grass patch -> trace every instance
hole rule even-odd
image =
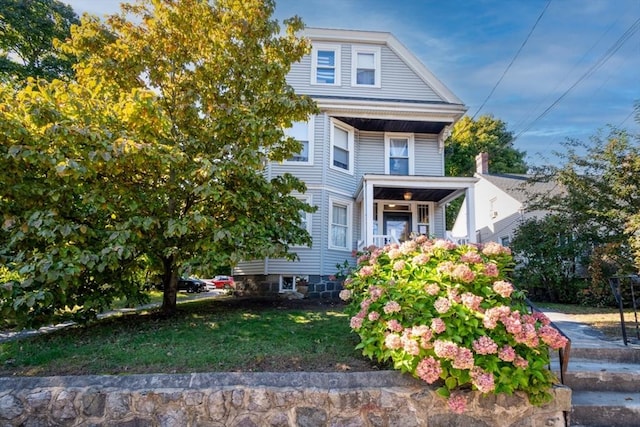
[[[568,304],[540,303],[536,302],[535,305],[539,308],[545,310],[551,310],[571,315],[578,321],[589,325],[600,331],[608,338],[622,340],[622,334],[619,309],[616,307],[589,307],[578,305]],[[635,336],[635,317],[632,309],[625,309],[624,314],[628,337]]]
[[[296,303],[279,300],[243,300],[230,298],[225,300],[215,299],[185,302],[179,305],[179,312],[175,317],[165,318],[156,311],[146,311],[104,319],[87,326],[75,326],[43,335],[0,343],[0,375],[23,375],[27,376],[156,373],[283,371],[313,371],[374,370],[379,368],[354,350],[359,338],[350,331],[348,317],[343,313],[341,304],[336,306],[304,303],[297,308]]]

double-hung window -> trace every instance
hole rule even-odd
[[[312,49],[312,63],[311,84],[316,85],[340,85],[340,62],[341,58],[340,51],[340,45],[322,44],[315,44]]]
[[[330,199],[330,234],[329,247],[330,249],[351,250],[351,203]]]
[[[414,139],[412,134],[385,133],[385,173],[392,175],[413,175],[414,157]]]
[[[302,146],[300,151],[287,160],[287,162],[296,162],[304,164],[313,164],[313,118],[312,116],[308,122],[293,122],[292,127],[285,129],[285,134],[297,140]]]
[[[374,47],[352,46],[352,86],[360,86],[375,87],[379,88],[381,85],[381,51],[379,47]]]
[[[331,126],[331,159],[330,168],[353,174],[354,150],[354,133],[353,128],[338,122],[332,119]]]

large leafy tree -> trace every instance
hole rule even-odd
[[[291,193],[306,191],[302,182],[289,175],[268,177],[265,168],[267,162],[285,160],[300,149],[299,144],[282,133],[294,120],[303,120],[316,109],[312,99],[296,95],[285,79],[291,65],[308,52],[307,42],[294,34],[303,25],[297,17],[287,21],[285,33],[272,17],[274,1],[142,0],[133,5],[122,5],[123,12],[103,22],[85,15],[64,50],[78,58],[76,81],[32,82],[17,92],[5,84],[0,92],[0,187],[0,209],[4,214],[1,238],[5,250],[0,254],[22,278],[0,287],[0,302],[4,314],[23,324],[43,323],[64,309],[76,310],[78,316],[91,317],[117,297],[137,298],[141,288],[135,276],[142,262],[160,267],[164,289],[163,311],[169,315],[176,310],[177,278],[186,267],[213,262],[232,264],[241,259],[270,256],[296,256],[289,251],[290,245],[310,244],[310,236],[300,226],[300,212],[313,209]]]
[[[527,172],[528,167],[524,159],[525,152],[517,150],[514,146],[513,133],[507,130],[506,123],[489,115],[482,115],[476,121],[466,115],[455,124],[450,135],[445,142],[445,175],[462,177],[473,176],[476,170],[475,158],[481,152],[487,153],[489,158],[489,169],[491,173],[510,173],[523,174]],[[447,229],[451,229],[462,203],[462,198],[458,198],[448,205],[446,213]]]
[[[56,48],[56,40],[63,41],[69,37],[71,26],[79,23],[79,19],[71,7],[57,0],[0,0],[0,79],[6,79],[13,76],[20,80],[30,76],[49,79],[72,76],[73,57],[61,54]]]
[[[515,148],[514,143],[513,133],[507,130],[506,123],[489,115],[483,115],[476,121],[466,115],[455,124],[450,135],[445,142],[445,171],[447,176],[473,176],[476,169],[475,162],[475,157],[482,152],[488,153],[490,173],[517,173],[522,174],[526,173],[528,168],[524,158],[526,153]]]
[[[593,136],[589,142],[570,140],[565,143],[565,151],[558,153],[559,161],[554,165],[548,165],[537,171],[537,179],[555,179],[565,191],[554,195],[540,195],[531,202],[531,209],[544,209],[564,218],[566,225],[565,234],[570,234],[580,247],[582,255],[588,258],[584,261],[591,283],[587,293],[594,295],[610,295],[606,279],[613,274],[637,273],[640,268],[640,169],[640,136],[611,126],[607,131],[602,131]],[[558,247],[551,247],[550,252],[562,256]],[[603,298],[599,298],[591,302],[600,303]]]

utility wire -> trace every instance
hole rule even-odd
[[[493,94],[513,64],[528,41],[540,21],[548,8],[552,0],[549,0],[542,11],[522,44],[504,71],[501,76],[485,99],[472,117],[472,121],[482,109]]]
[[[530,129],[533,125],[545,116],[581,82],[592,75],[608,61],[624,44],[631,37],[640,29],[640,17],[622,35],[603,55],[595,64],[591,67],[572,85],[562,94],[534,120],[514,137],[514,140]]]

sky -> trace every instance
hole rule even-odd
[[[280,21],[297,14],[307,26],[313,27],[390,32],[403,44],[457,96],[466,104],[468,115],[476,118],[488,114],[503,121],[515,136],[514,147],[527,153],[525,159],[529,165],[549,164],[559,160],[554,153],[563,151],[562,141],[573,138],[585,142],[600,131],[606,133],[609,125],[624,128],[634,133],[640,133],[640,125],[633,115],[634,103],[640,102],[640,0],[280,0],[276,0],[275,18]],[[80,15],[85,12],[101,16],[119,11],[119,0],[64,0]]]

